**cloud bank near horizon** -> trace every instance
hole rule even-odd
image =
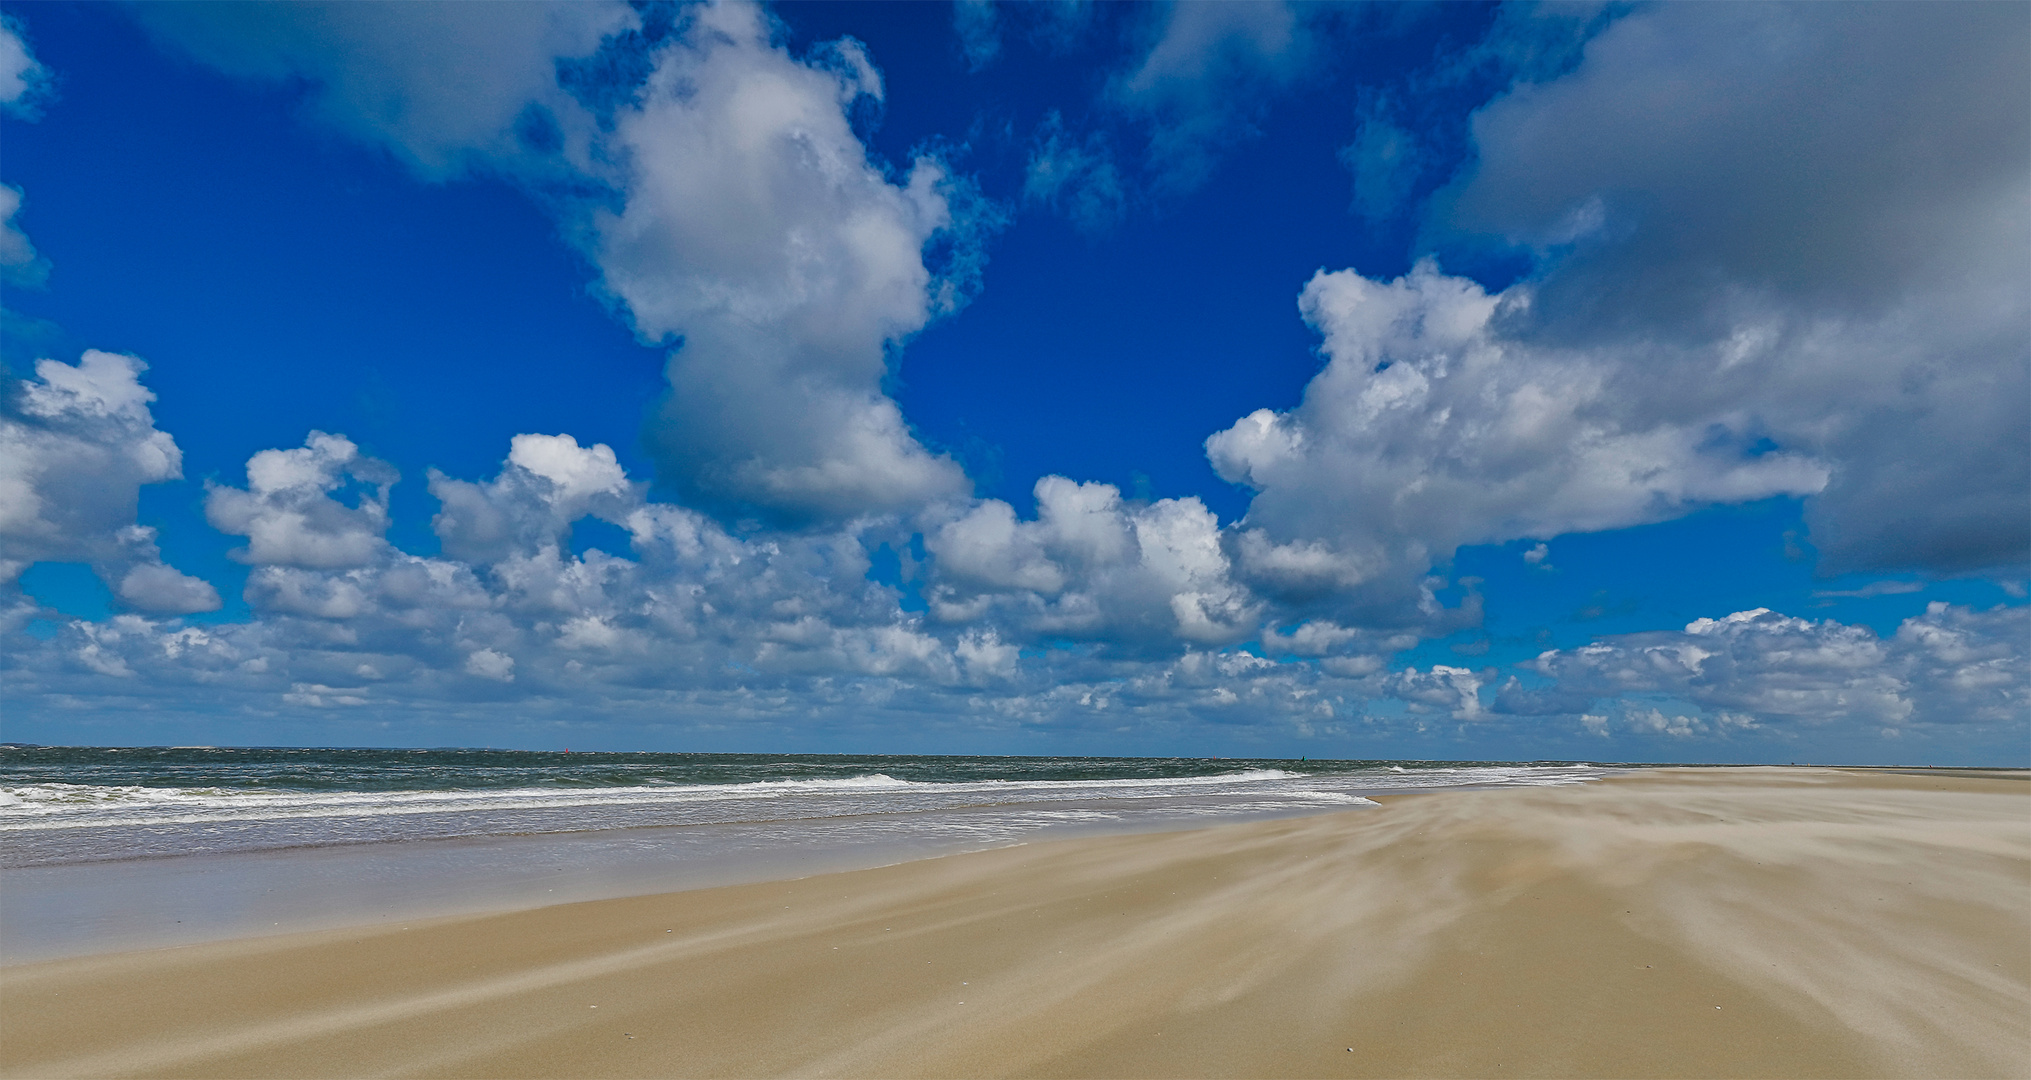
[[[243,538],[251,621],[197,626],[166,614],[218,604],[208,586],[144,557],[117,579],[133,613],[65,623],[57,634],[9,652],[9,692],[53,710],[79,703],[163,713],[202,707],[251,718],[357,713],[425,727],[514,707],[537,724],[592,711],[624,721],[788,733],[810,723],[910,722],[918,729],[995,734],[1241,725],[1307,738],[1459,728],[1570,739],[1615,731],[1694,744],[1746,737],[1781,746],[1829,730],[1895,737],[1956,727],[2009,729],[2022,715],[2028,607],[1973,610],[1938,602],[1882,640],[1867,628],[1752,611],[1541,655],[1520,674],[1441,664],[1392,670],[1392,655],[1416,643],[1420,631],[1307,619],[1238,581],[1217,521],[1193,499],[1134,504],[1110,486],[1050,476],[1037,485],[1038,517],[1021,521],[997,500],[950,507],[939,526],[868,516],[833,529],[739,535],[702,511],[650,500],[604,445],[582,446],[569,435],[517,435],[497,475],[477,482],[430,474],[440,555],[414,556],[388,543],[388,490],[399,478],[342,436],[313,432],[302,447],[264,450],[248,461],[244,485],[209,484],[206,513],[221,531]],[[30,392],[61,386],[82,402],[142,398],[137,361],[98,354],[90,369],[50,362]],[[915,526],[926,554],[895,584],[870,579],[872,552],[907,549]],[[591,518],[626,530],[627,551],[572,550],[571,530]],[[134,417],[84,458],[132,457]],[[123,493],[167,477],[159,467],[116,474]],[[96,541],[117,552],[134,529],[102,522]],[[6,614],[10,633],[38,613],[18,598]],[[158,594],[128,588],[136,574],[165,577]],[[150,428],[159,464],[175,444]]]

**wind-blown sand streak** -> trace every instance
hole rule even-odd
[[[1653,770],[1583,787],[1398,796],[1381,809],[1185,832],[1055,842],[786,882],[577,904],[525,912],[76,959],[0,970],[0,1071],[10,1076],[624,1076],[2031,1075],[2031,784],[2021,779],[1800,769]]]

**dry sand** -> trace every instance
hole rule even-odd
[[[1446,793],[1390,798],[1381,809],[1174,833],[1047,843],[786,882],[587,903],[516,913],[66,960],[0,970],[0,1073],[9,1076],[765,1076],[2031,1076],[2031,785],[2025,779],[1800,769],[1648,770],[1586,787]]]

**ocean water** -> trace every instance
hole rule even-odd
[[[1448,788],[1562,785],[1586,782],[1617,770],[1581,763],[1319,761],[1203,759],[557,753],[484,750],[65,748],[0,746],[0,962],[13,963],[132,948],[164,947],[257,934],[348,927],[789,878],[1070,836],[1159,830],[1369,807],[1370,796]]]
[[[1138,823],[1256,818],[1361,806],[1369,795],[1437,788],[1568,784],[1604,776],[1604,767],[1571,763],[1413,762],[1202,759],[588,753],[482,750],[0,747],[0,867],[389,842],[851,819],[874,832],[950,831],[959,817],[988,844],[1068,821]]]

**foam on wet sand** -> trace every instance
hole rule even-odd
[[[2018,773],[1989,776],[1801,769],[1648,770],[1585,786],[1390,797],[1380,809],[1177,832],[1064,840],[788,881],[0,968],[0,1073],[12,1076],[622,1076],[2031,1075],[2031,786]]]

